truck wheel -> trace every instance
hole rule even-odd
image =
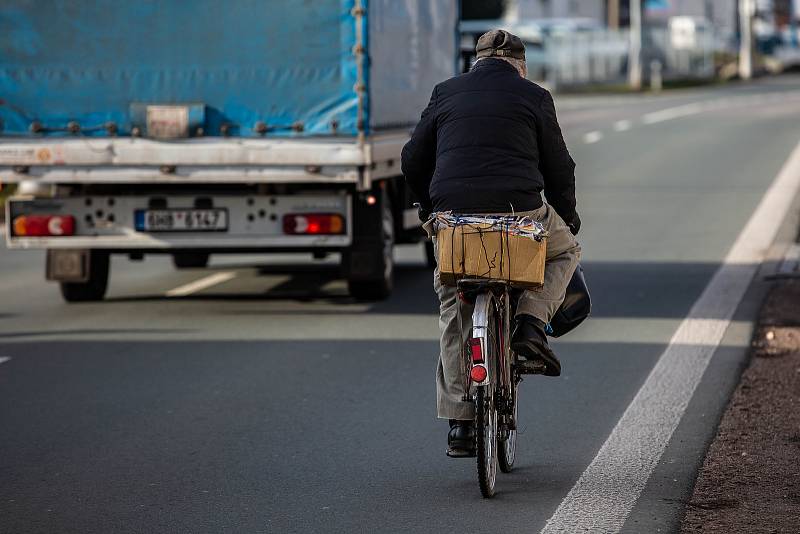
[[[61,282],[60,287],[63,298],[68,302],[80,302],[99,301],[103,299],[107,290],[108,284],[110,265],[110,255],[108,252],[93,250],[89,254],[89,279],[85,282]]]
[[[185,252],[181,253],[177,253],[173,254],[173,263],[175,267],[179,269],[190,268],[204,268],[208,266],[210,254],[209,253],[195,252]]]
[[[360,301],[374,301],[385,300],[391,294],[392,288],[390,284],[387,284],[382,281],[365,281],[361,280],[355,281],[348,281],[348,288],[352,297]]]
[[[384,300],[391,294],[393,287],[394,267],[393,254],[395,234],[394,227],[394,219],[388,194],[381,190],[380,203],[380,240],[375,240],[365,247],[359,247],[346,254],[346,260],[349,264],[348,288],[351,295],[358,300]],[[372,276],[363,276],[362,271],[368,271]]]

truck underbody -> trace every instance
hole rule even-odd
[[[4,143],[0,148],[0,175],[20,184],[20,193],[7,201],[7,238],[9,248],[47,248],[47,278],[59,282],[68,301],[101,300],[108,285],[109,254],[126,254],[137,260],[148,254],[172,254],[177,267],[203,267],[212,253],[308,252],[318,256],[333,252],[342,254],[342,272],[355,298],[383,299],[392,291],[392,248],[395,243],[420,241],[422,233],[399,169],[399,154],[408,134],[397,132],[369,138],[252,140],[232,139],[199,139],[171,141],[136,139],[54,139]]]

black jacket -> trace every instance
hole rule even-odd
[[[553,99],[549,92],[532,82],[521,77],[513,66],[500,59],[482,59],[471,71],[438,84],[411,138],[402,150],[402,170],[410,187],[424,207],[439,211],[451,210],[464,213],[516,212],[536,209],[542,205],[541,191],[562,218],[569,223],[575,216],[575,165],[567,149],[557,120]]]

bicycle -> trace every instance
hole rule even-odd
[[[523,378],[514,366],[514,354],[510,347],[510,337],[512,305],[508,282],[499,280],[463,279],[457,282],[459,297],[475,304],[472,316],[472,327],[464,347],[464,359],[469,365],[467,391],[471,391],[471,399],[475,406],[476,449],[478,478],[481,492],[485,498],[492,498],[495,493],[497,466],[504,474],[512,471],[516,455],[518,405],[517,401],[518,387]],[[538,374],[546,371],[543,364],[525,374]]]

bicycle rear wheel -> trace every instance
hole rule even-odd
[[[483,294],[476,299],[475,313],[473,315],[473,337],[485,339],[483,345],[485,352],[483,357],[489,370],[487,383],[475,387],[476,437],[477,469],[481,493],[486,498],[494,497],[498,460],[498,440],[499,422],[498,403],[500,399],[497,389],[498,385],[498,373],[500,372],[498,342],[498,317],[495,303],[490,294]]]
[[[512,387],[510,403],[511,411],[513,415],[513,419],[505,418],[508,426],[504,433],[505,437],[499,441],[498,454],[499,465],[502,472],[509,473],[512,471],[515,460],[517,433],[516,427],[517,415],[517,404],[518,380],[512,376]],[[513,421],[513,427],[509,424]]]
[[[498,461],[498,452],[497,429],[498,415],[494,401],[493,384],[484,386],[478,386],[476,395],[477,466],[480,490],[484,498],[490,498],[494,496]]]

